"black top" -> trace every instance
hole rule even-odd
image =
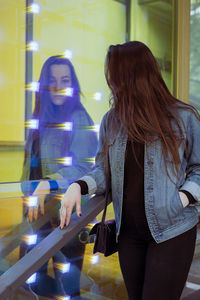
[[[122,222],[122,229],[129,230],[133,230],[149,232],[145,213],[144,198],[144,145],[140,143],[132,142],[129,139],[127,142],[124,172],[124,190],[123,199]],[[133,150],[133,146],[137,158],[138,162],[134,159]]]

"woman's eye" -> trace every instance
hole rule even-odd
[[[66,84],[70,83],[70,80],[68,79],[66,79],[62,81],[64,82],[62,83]]]
[[[55,81],[54,80],[50,80],[49,83],[51,85],[55,85]]]

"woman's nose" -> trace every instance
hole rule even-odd
[[[58,91],[60,91],[62,88],[61,84],[58,82],[57,82],[55,86],[55,90]]]

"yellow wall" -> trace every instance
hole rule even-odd
[[[14,181],[19,179],[23,161],[23,151],[16,151],[14,147],[24,143],[24,120],[25,98],[25,47],[25,0],[1,0],[0,11],[0,41],[1,45],[0,50],[0,100],[1,104],[0,115],[0,182],[5,181]]]
[[[1,0],[0,7],[0,41],[1,45],[0,50],[0,98],[1,102],[0,117],[0,142],[5,141],[10,141],[19,142],[24,140],[24,132],[23,128],[24,120],[24,105],[25,93],[24,95],[25,69],[25,0]]]

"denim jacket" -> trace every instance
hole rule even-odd
[[[185,126],[181,125],[183,129],[183,134],[179,148],[180,161],[182,166],[177,177],[172,173],[170,166],[173,161],[169,158],[166,163],[171,180],[169,178],[165,169],[164,160],[161,149],[161,141],[158,139],[150,144],[145,143],[144,168],[144,192],[145,212],[150,231],[155,241],[159,243],[172,238],[190,229],[198,223],[198,212],[196,206],[200,201],[200,122],[192,111],[180,109],[180,114]],[[120,124],[117,134],[111,134],[108,140],[111,180],[112,198],[115,216],[117,230],[116,239],[119,237],[122,214],[124,173],[124,168],[125,152],[127,140],[127,135]],[[108,120],[109,111],[103,118],[100,129],[100,135],[98,152],[96,158],[96,168],[82,178],[88,185],[89,194],[101,194],[105,192],[106,187],[105,168],[104,170],[105,156],[102,146],[107,135]],[[180,190],[187,190],[194,198],[197,203],[183,207],[179,194]],[[184,152],[184,144],[187,143],[188,154],[186,159]],[[172,124],[174,132],[176,130],[175,125]]]
[[[97,134],[91,129],[94,124],[88,113],[84,110],[76,110],[71,117],[72,123],[72,130],[68,136],[68,156],[72,157],[72,165],[66,166],[58,159],[62,159],[63,154],[62,154],[66,139],[64,130],[55,128],[48,128],[44,131],[40,149],[41,157],[41,165],[43,178],[47,178],[55,180],[59,189],[67,189],[70,183],[82,176],[87,172],[91,171],[93,167],[93,163],[91,158],[94,158],[98,146]],[[24,165],[21,180],[22,182],[21,187],[24,194],[28,195],[32,193],[36,187],[38,182],[34,184],[29,181],[30,171],[31,173],[31,167],[35,164],[32,149],[33,144],[32,140],[29,140],[26,146],[28,156],[26,160],[26,164]]]

